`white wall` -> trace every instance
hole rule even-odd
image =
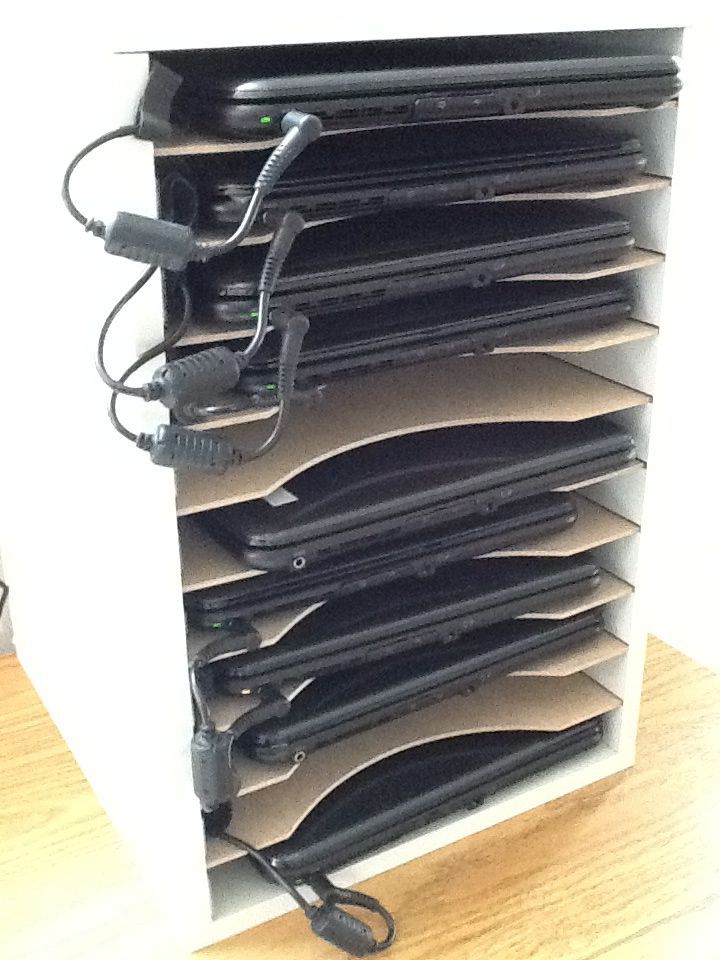
[[[0,654],[8,653],[13,649],[12,642],[12,630],[9,611],[9,604],[6,603],[0,622]],[[3,579],[3,572],[1,558],[0,561],[0,580]]]

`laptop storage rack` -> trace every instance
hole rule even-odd
[[[577,420],[609,415],[631,430],[643,420],[650,397],[637,387],[596,376],[594,358],[652,340],[656,328],[636,315],[638,279],[661,263],[652,243],[637,243],[632,250],[599,267],[542,275],[539,280],[623,281],[631,303],[630,315],[572,331],[521,336],[483,355],[449,356],[332,378],[317,401],[297,404],[283,440],[266,458],[237,468],[220,477],[177,476],[184,586],[190,602],[194,593],[221,584],[236,585],[242,597],[242,582],[265,574],[247,564],[202,523],[208,511],[259,498],[281,504],[293,477],[355,449],[412,433],[491,422]],[[643,462],[635,459],[572,495],[577,509],[577,523],[529,543],[511,544],[504,553],[511,556],[590,556],[589,549],[608,562],[590,596],[551,602],[525,614],[550,624],[598,610],[604,630],[591,652],[581,643],[548,656],[535,675],[488,680],[470,697],[453,696],[405,715],[386,714],[378,725],[323,746],[304,759],[304,750],[283,758],[255,757],[240,745],[233,760],[239,798],[229,830],[261,847],[282,844],[320,802],[353,778],[353,773],[432,738],[466,734],[471,729],[502,729],[502,718],[485,728],[479,718],[481,705],[493,702],[494,690],[505,691],[515,705],[534,690],[571,702],[576,683],[586,685],[616,669],[628,651],[612,628],[632,601],[622,556],[639,529],[619,511],[603,507],[604,492],[614,484],[640,484]],[[609,185],[567,188],[561,197],[605,205],[630,217],[631,229],[644,239],[643,217],[662,206],[668,180],[651,172]],[[277,644],[280,650],[323,606],[323,600],[257,612],[249,624],[264,648]],[[219,429],[240,443],[263,433],[274,407],[229,411],[196,423],[198,429]],[[259,702],[257,694],[237,695],[244,681],[215,689],[210,709],[221,730]],[[209,836],[208,865],[212,884],[232,883],[240,850]],[[201,316],[183,345],[189,350],[204,342],[242,343],[242,331],[230,331]],[[583,687],[583,704],[572,723],[600,713],[610,716],[619,704],[611,688]],[[211,634],[212,611],[195,627],[188,607],[189,653],[192,657]],[[278,688],[291,700],[314,681],[287,675]],[[541,203],[556,196],[551,189],[526,198]],[[457,710],[472,718],[466,725],[453,719]],[[543,722],[534,719],[527,723],[540,730]],[[606,737],[615,722],[605,721]],[[242,626],[238,646],[242,663]],[[519,287],[523,278],[506,281]],[[500,197],[485,202],[511,202]],[[605,118],[607,128],[618,121]],[[412,649],[396,656],[412,656]]]
[[[629,766],[632,761],[644,642],[642,565],[638,560],[650,423],[655,340],[661,320],[661,286],[669,211],[677,105],[672,103],[656,108],[588,111],[584,118],[599,128],[629,132],[638,138],[648,159],[647,172],[628,187],[600,185],[583,196],[571,189],[566,199],[600,204],[629,218],[636,245],[630,256],[602,270],[628,286],[632,319],[572,338],[513,345],[476,360],[478,373],[494,369],[496,377],[463,375],[467,358],[449,358],[434,362],[438,383],[449,388],[448,403],[433,405],[422,387],[428,368],[407,368],[399,378],[389,371],[367,374],[373,392],[350,378],[327,386],[337,397],[320,407],[297,407],[299,429],[274,456],[221,479],[178,477],[178,525],[172,516],[170,480],[131,469],[111,452],[100,469],[105,491],[133,505],[107,521],[117,549],[107,552],[107,580],[87,605],[93,633],[81,623],[62,651],[45,644],[37,657],[29,641],[23,659],[121,830],[136,851],[141,866],[182,922],[195,947],[258,924],[291,908],[290,900],[229,851],[211,842],[207,851],[189,774],[190,699],[185,682],[187,659],[198,639],[182,627],[178,556],[182,552],[182,590],[190,592],[263,574],[244,567],[197,524],[198,514],[226,504],[273,494],[314,461],[336,457],[341,450],[405,432],[495,420],[546,420],[609,416],[627,428],[636,441],[638,463],[573,493],[579,505],[577,523],[555,539],[512,546],[515,556],[576,556],[589,550],[604,572],[606,592],[597,595],[611,645],[600,650],[577,650],[573,663],[548,662],[533,675],[492,682],[527,681],[531,691],[553,688],[553,694],[531,693],[527,727],[579,720],[590,712],[604,715],[602,744],[581,758],[506,790],[482,808],[429,826],[340,870],[337,882],[354,883]],[[71,722],[78,702],[92,707],[88,693],[62,664],[70,651],[86,657],[97,649],[97,622],[102,606],[107,643],[119,649],[133,636],[133,647],[146,651],[142,671],[117,662],[117,683],[104,685],[103,749]],[[128,690],[151,694],[155,726],[154,762],[143,762],[123,748],[139,728],[127,710]],[[157,147],[158,159],[236,150],[238,145],[199,133]],[[127,121],[126,109],[147,72],[147,57],[135,54],[117,58],[124,98],[115,122]],[[678,53],[681,31],[652,29],[619,37],[627,48]],[[138,208],[152,210],[155,186],[148,150],[128,159],[128,168],[137,171]],[[269,764],[253,766],[249,759],[239,779],[242,794],[270,802]],[[241,340],[240,333],[198,321],[185,339],[186,347]],[[262,433],[273,410],[262,410],[204,427]],[[168,816],[167,831],[148,821],[146,800],[127,788],[139,778]],[[300,798],[297,779],[311,755],[296,768],[273,770],[274,783],[286,785],[293,799]],[[264,637],[281,642],[288,620],[269,616],[258,625]],[[116,603],[120,577],[134,603],[109,623],[107,613]],[[78,569],[90,575],[98,566],[97,542],[89,539]],[[583,41],[599,52],[611,49],[617,37],[611,33],[585,35]],[[213,705],[220,724],[231,721],[236,704],[220,697]],[[148,344],[159,334],[142,311],[135,316]],[[551,699],[564,705],[565,717],[538,718]],[[541,618],[564,618],[578,611],[555,608],[535,611]],[[309,41],[338,39],[313,22]],[[441,710],[433,735],[450,735],[450,722]],[[164,40],[144,38],[134,49],[161,50]],[[140,534],[155,545],[149,556],[137,556]],[[37,624],[42,611],[24,610],[27,625]],[[347,752],[337,780],[354,770]],[[214,42],[237,43],[240,38],[225,31]],[[186,29],[183,44],[190,51],[199,44]],[[499,729],[503,718],[495,715],[481,729]],[[293,43],[287,31],[280,30],[274,40]],[[479,730],[485,720],[476,712],[471,720]],[[503,392],[506,382],[528,389]],[[313,784],[311,802],[318,800],[321,787]],[[572,48],[574,38],[564,35],[559,42]],[[250,29],[246,43],[262,42]],[[572,282],[597,272],[573,273]],[[358,765],[373,758],[357,753]],[[566,26],[588,27],[581,19]],[[514,120],[481,120],[488,125]],[[58,676],[68,683],[58,691]]]

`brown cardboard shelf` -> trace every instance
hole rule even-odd
[[[644,470],[646,466],[645,462],[637,458],[628,462],[621,467],[594,478],[557,488],[557,492],[573,492],[626,474],[640,470]]]
[[[260,575],[264,572],[250,568],[214,540],[193,517],[180,517],[179,522],[179,531],[181,558],[183,592],[189,592],[216,586]]]
[[[270,150],[279,143],[279,139],[266,139],[254,141],[233,141],[207,135],[188,132],[179,135],[171,141],[156,144],[154,150],[156,157],[180,156]],[[630,116],[634,114],[658,110],[674,109],[677,105],[676,101],[670,101],[653,108],[647,108],[634,106],[610,108],[594,108],[528,113],[501,117],[479,118],[467,121],[459,120],[454,122],[510,122],[514,119],[545,118],[601,119],[607,117]],[[350,131],[326,131],[325,136],[341,135]]]
[[[631,319],[624,319],[593,329],[581,331],[571,334],[559,334],[537,338],[529,338],[523,342],[497,348],[491,352],[492,356],[511,354],[560,353],[583,353],[653,337],[658,334],[658,328],[650,324]],[[219,416],[211,420],[192,425],[196,430],[218,429],[269,418],[276,414],[277,406],[261,409],[249,409]]]
[[[530,339],[523,343],[497,348],[492,352],[496,355],[519,353],[583,353],[655,337],[659,331],[656,326],[632,319],[627,319],[590,330],[567,334]]]
[[[296,407],[277,446],[268,455],[233,468],[221,476],[196,473],[176,474],[178,515],[186,515],[267,496],[294,476],[329,458],[357,447],[407,433],[478,423],[531,421],[577,421],[646,404],[651,397],[558,359],[540,354],[490,357],[462,357],[418,365],[403,371],[388,370],[328,386],[322,406]],[[227,429],[225,436],[241,447],[258,444],[269,428],[261,423]]]
[[[580,642],[559,653],[541,656],[521,670],[514,671],[510,676],[528,676],[563,677],[572,675],[618,658],[627,652],[627,645],[608,631],[603,630],[591,639]]]
[[[287,777],[266,783],[261,790],[243,791],[236,803],[235,815],[229,829],[261,849],[291,836],[306,816],[331,792],[356,774],[385,758],[424,743],[475,733],[516,730],[558,731],[620,707],[622,701],[584,673],[563,677],[505,677],[484,685],[469,695],[452,698],[351,737],[313,753],[298,765],[287,765]],[[213,843],[208,865],[214,865],[236,857],[240,852],[223,844]],[[279,768],[272,768],[274,776],[279,776]]]
[[[568,335],[559,334],[529,339],[521,343],[495,349],[493,354],[529,352],[583,352],[657,336],[658,328],[650,324],[628,318],[599,328]],[[209,343],[226,342],[232,347],[240,347],[231,342],[246,340],[251,336],[253,331],[248,328],[233,329],[223,325],[198,323],[191,326],[188,333],[178,342],[178,346],[201,346]]]
[[[279,410],[276,406],[262,408],[249,408],[245,410],[218,415],[209,420],[187,424],[191,429],[203,431],[224,429],[248,423],[261,422],[266,421],[274,417]],[[268,434],[272,428],[272,422],[267,427]]]
[[[490,556],[545,556],[568,557],[634,534],[640,529],[637,525],[578,494],[575,498],[578,515],[575,523],[557,533],[523,542],[505,550],[493,552]],[[213,540],[193,517],[180,518],[180,535],[183,591],[188,592],[259,576],[265,571],[253,570]]]
[[[601,570],[599,583],[596,587],[580,597],[571,600],[555,601],[544,605],[540,604],[535,611],[522,615],[517,619],[540,619],[563,620],[573,616],[629,596],[634,591],[632,585],[605,570]]]
[[[577,514],[575,523],[557,532],[522,542],[504,550],[494,552],[488,555],[494,557],[526,556],[531,557],[570,557],[637,533],[640,529],[638,525],[584,497],[576,494],[575,499]]]
[[[186,334],[179,339],[175,345],[177,347],[183,347],[201,345],[208,343],[238,340],[250,338],[254,332],[253,328],[237,328],[227,324],[221,324],[216,322],[196,323],[190,325]]]
[[[632,247],[614,260],[593,268],[576,267],[553,273],[529,274],[518,277],[508,278],[515,281],[538,280],[551,280],[555,281],[576,280],[587,280],[618,275],[623,273],[659,265],[664,262],[664,254],[638,247]],[[498,282],[508,282],[506,279]]]
[[[602,183],[588,187],[562,188],[532,191],[501,195],[494,198],[492,202],[505,202],[535,200],[575,200],[579,201],[609,199],[629,195],[668,188],[672,184],[669,178],[650,175],[640,175],[615,183]]]

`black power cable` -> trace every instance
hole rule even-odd
[[[184,281],[181,286],[185,300],[184,318],[174,333],[138,358],[116,381],[108,372],[104,357],[106,339],[115,319],[128,302],[147,284],[157,268],[182,272],[190,261],[204,261],[230,251],[240,244],[252,228],[263,202],[292,161],[323,132],[321,121],[313,115],[291,110],[282,119],[283,138],[267,159],[255,181],[252,196],[241,221],[231,235],[220,241],[197,238],[191,225],[120,212],[110,226],[81,212],[73,201],[70,188],[73,173],[84,158],[103,144],[128,136],[149,139],[165,138],[172,133],[170,115],[173,99],[182,79],[158,62],[152,68],[133,124],[125,125],[100,136],[82,148],[70,162],[63,177],[62,199],[71,216],[89,232],[105,241],[105,251],[149,264],[149,268],[113,307],[101,328],[96,351],[96,367],[103,381],[112,390],[108,417],[119,434],[150,453],[153,463],[172,467],[220,472],[241,461],[243,455],[228,442],[173,424],[161,424],[153,434],[135,434],[121,423],[117,413],[118,394],[163,401],[171,410],[234,386],[243,370],[263,343],[268,327],[271,295],[293,241],[305,225],[299,214],[287,213],[271,241],[259,281],[258,320],[249,345],[237,354],[224,348],[212,348],[197,355],[164,364],[150,382],[136,387],[126,382],[142,366],[177,342],[189,324],[190,296]],[[287,389],[274,432],[260,448],[249,455],[256,456],[274,445],[285,418],[288,395]],[[303,341],[299,320],[288,335],[290,353]]]
[[[146,391],[144,387],[135,387],[129,386],[124,382],[135,370],[127,370],[119,380],[113,379],[107,371],[104,357],[105,345],[111,326],[120,312],[147,283],[157,271],[157,266],[148,268],[136,282],[120,299],[113,307],[102,325],[98,338],[95,363],[96,369],[102,380],[114,392],[137,397],[146,398]],[[145,358],[144,363],[165,351],[154,352],[156,348],[152,348],[151,355]]]
[[[183,300],[183,313],[182,318],[174,330],[155,345],[142,353],[123,373],[117,382],[108,377],[112,391],[108,411],[111,422],[119,433],[136,444],[140,435],[130,432],[120,421],[116,411],[118,394],[125,393],[132,389],[135,396],[142,395],[142,388],[126,388],[126,381],[136,372],[151,360],[170,350],[186,332],[192,319],[192,303],[189,290],[185,282],[181,280],[179,287]],[[144,285],[158,268],[152,267],[147,270],[126,295],[116,306],[109,316],[113,317],[117,315],[119,304],[125,305]],[[100,345],[97,351],[100,357]],[[141,393],[134,393],[135,389]]]
[[[248,854],[258,865],[262,873],[283,888],[302,909],[316,935],[342,950],[358,957],[366,957],[383,951],[392,945],[396,936],[393,916],[374,898],[362,893],[334,886],[326,876],[316,872],[305,880],[321,900],[319,907],[311,904],[290,880],[279,871],[268,856],[249,842],[228,832],[232,819],[232,800],[237,791],[233,766],[233,749],[235,742],[248,729],[271,718],[277,718],[287,715],[291,702],[270,686],[261,689],[259,701],[221,732],[217,729],[213,720],[201,672],[214,658],[221,657],[237,648],[237,641],[229,634],[205,645],[193,658],[189,667],[190,688],[196,715],[196,729],[190,746],[194,789],[201,805],[207,835],[219,838]],[[378,942],[370,926],[341,908],[345,906],[359,907],[381,917],[387,928],[386,936]]]
[[[336,886],[323,874],[314,874],[306,880],[321,901],[319,906],[312,905],[291,882],[287,880],[266,855],[251,844],[224,830],[218,835],[222,840],[249,855],[258,865],[262,873],[268,876],[293,898],[310,922],[311,930],[319,937],[339,949],[356,957],[366,957],[382,952],[390,947],[395,941],[396,929],[393,917],[379,901],[369,895]],[[341,908],[340,904],[360,908],[381,917],[387,928],[386,936],[378,942],[370,926]]]
[[[140,386],[128,386],[127,379],[147,362],[172,347],[186,333],[192,314],[191,296],[184,279],[178,282],[184,299],[183,319],[172,335],[144,353],[116,380],[108,373],[104,358],[105,341],[112,324],[121,310],[147,283],[157,268],[149,267],[112,309],[102,326],[97,345],[96,366],[102,379],[112,390],[109,411],[110,422],[120,434],[149,452],[154,463],[181,469],[196,469],[220,473],[245,459],[254,459],[268,452],[276,443],[286,422],[303,338],[308,328],[307,318],[300,314],[290,315],[279,314],[276,323],[283,332],[278,388],[279,411],[272,433],[258,448],[242,452],[225,440],[176,424],[159,426],[154,435],[133,433],[124,426],[117,415],[117,397],[119,393],[149,400],[161,400],[169,409],[181,411],[201,397],[232,389],[237,383],[242,371],[261,344],[267,331],[271,296],[294,240],[304,226],[302,218],[290,210],[283,218],[269,246],[259,283],[260,295],[255,333],[245,350],[234,352],[224,347],[216,347],[165,364],[155,371],[152,380]]]
[[[71,215],[87,231],[100,238],[105,238],[107,226],[101,221],[84,216],[74,203],[70,194],[70,182],[75,169],[83,159],[100,146],[117,139],[137,135],[138,131],[137,125],[133,124],[119,127],[100,136],[82,148],[69,164],[64,174],[61,193],[64,204]]]
[[[62,199],[71,216],[89,232],[105,241],[105,250],[109,253],[173,271],[181,271],[192,261],[203,262],[232,250],[244,240],[254,225],[264,199],[271,192],[286,169],[306,147],[322,134],[322,122],[314,115],[291,110],[283,118],[281,125],[284,137],[269,156],[255,181],[250,200],[241,221],[233,232],[223,240],[207,240],[197,237],[191,226],[121,211],[110,225],[83,214],[72,200],[70,189],[72,175],[82,160],[97,148],[113,140],[129,136],[139,136],[139,125],[126,125],[104,134],[82,148],[70,162],[63,177]]]
[[[278,411],[272,431],[262,444],[251,451],[243,450],[243,460],[256,459],[268,453],[277,444],[288,417],[300,353],[304,337],[309,327],[308,318],[301,314],[280,314],[273,317],[274,327],[282,332],[282,338],[278,369]]]

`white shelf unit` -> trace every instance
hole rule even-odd
[[[140,454],[114,436],[103,418],[102,391],[93,378],[90,347],[97,323],[85,307],[89,320],[70,332],[76,388],[71,405],[91,441],[92,450],[79,450],[71,471],[67,458],[53,480],[54,491],[76,518],[36,504],[40,517],[51,518],[56,534],[39,570],[40,529],[23,545],[27,530],[16,527],[8,553],[8,570],[14,585],[13,609],[19,655],[89,779],[185,941],[197,947],[255,925],[293,908],[289,897],[268,884],[245,862],[219,863],[208,871],[199,807],[193,794],[188,748],[192,731],[192,713],[186,674],[187,653],[182,604],[182,575],[173,476],[148,464]],[[647,544],[643,534],[646,470],[641,466],[581,490],[591,513],[599,505],[615,515],[620,526],[610,540],[587,540],[605,572],[633,587],[621,590],[606,608],[605,626],[625,647],[603,663],[585,665],[582,672],[614,698],[602,745],[591,753],[506,790],[477,811],[452,817],[339,871],[338,882],[352,884],[629,767],[633,761],[647,627]],[[656,352],[667,318],[662,298],[672,206],[675,129],[685,93],[678,106],[595,116],[596,124],[632,131],[642,140],[657,187],[599,198],[595,201],[629,216],[639,246],[657,255],[625,273],[634,301],[633,319],[648,328],[605,344],[538,344],[521,362],[540,371],[568,364],[579,385],[620,384],[635,401],[613,405],[614,417],[633,432],[641,460],[648,460]],[[154,213],[155,193],[152,149],[137,143],[100,161],[79,193],[101,188],[111,170],[114,188],[129,184],[121,201],[106,199],[107,206]],[[72,133],[80,141],[131,116],[135,96],[147,72],[147,55],[102,58],[101,76],[114,81],[107,111],[99,93],[94,123],[76,126]],[[85,268],[95,271],[88,298],[97,312],[133,281],[138,269],[82,247],[65,220],[57,232],[68,244],[59,262],[72,277]],[[581,43],[598,52],[612,48],[680,53],[682,30],[673,26],[619,33],[612,28],[643,23],[612,20],[598,24],[604,31],[581,34]],[[139,348],[161,335],[162,319],[159,286],[151,286],[131,309],[134,331],[111,344],[111,358],[119,367],[131,346]],[[191,574],[185,556],[185,588],[237,578],[227,560],[202,549]],[[61,577],[63,545],[74,539],[74,581],[83,585],[83,618]],[[269,42],[261,33],[234,37],[230,34],[202,46]],[[493,24],[474,27],[447,21],[445,35],[490,32]],[[195,478],[180,481],[180,496],[201,492],[215,482]],[[144,50],[195,45],[188,26],[185,42],[153,42]],[[38,584],[53,615],[36,609]],[[557,22],[555,29],[587,29],[587,23]],[[157,421],[156,410],[137,415],[149,424]],[[511,357],[489,357],[482,364],[513,362]],[[345,35],[322,33],[318,40],[346,39]],[[512,32],[513,28],[498,21],[493,32]],[[438,35],[420,23],[416,35]],[[63,624],[61,644],[51,625]],[[183,550],[188,551],[191,535],[183,534]],[[187,530],[192,518],[182,518],[180,530]],[[20,508],[18,522],[29,513]]]

